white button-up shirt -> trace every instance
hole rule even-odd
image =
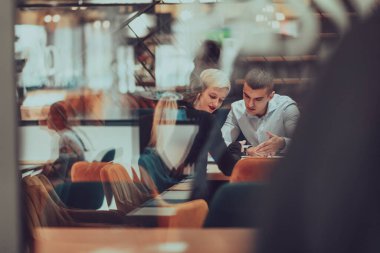
[[[260,117],[249,115],[246,111],[244,100],[240,100],[232,103],[230,111],[222,128],[223,137],[227,145],[235,141],[241,132],[242,132],[249,144],[255,146],[269,139],[267,133],[268,131],[279,136],[284,137],[286,144],[285,149],[289,144],[290,138],[296,126],[300,114],[296,102],[289,97],[275,94],[268,104],[268,108],[266,114]]]

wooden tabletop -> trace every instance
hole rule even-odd
[[[223,174],[218,167],[218,165],[214,163],[210,162],[207,165],[207,179],[213,181],[230,181],[230,176],[227,176]],[[257,160],[258,161],[264,161],[262,160],[270,161],[274,163],[276,163],[280,161],[283,157],[283,156],[262,157],[243,156],[242,155],[242,159],[247,159],[253,161]]]
[[[207,166],[207,178],[208,180],[217,181],[229,181],[229,176],[224,175],[223,172],[220,171],[217,164],[209,163]]]
[[[49,253],[53,252],[58,253],[73,253],[78,252],[85,253],[90,252],[95,253],[117,253],[126,252],[130,253],[151,252],[188,253],[206,253],[210,252],[227,253],[233,253],[237,252],[241,253],[252,252],[252,246],[256,236],[256,230],[250,229],[165,229],[159,228],[155,229],[129,228],[38,228],[36,231],[36,253]]]
[[[25,165],[38,166],[42,166],[47,164],[51,164],[56,160],[19,160],[19,165]]]

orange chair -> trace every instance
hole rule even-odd
[[[100,173],[101,168],[108,164],[104,162],[91,162],[81,161],[74,164],[71,169],[71,182],[69,194],[66,204],[71,207],[85,209],[91,209],[95,210],[101,207],[104,199],[104,193],[103,186],[101,182]]]
[[[29,252],[35,252],[35,241],[38,236],[36,228],[39,227],[92,227],[129,226],[134,226],[134,224],[127,221],[124,216],[117,212],[105,211],[92,211],[67,209],[57,196],[52,185],[44,175],[37,176],[27,176],[22,179],[23,201],[23,206],[25,209],[25,239],[28,245]],[[49,190],[45,187],[45,183],[49,189]],[[54,199],[50,196],[53,196],[57,199]]]
[[[25,177],[23,180],[23,187],[25,195],[25,201],[26,205],[28,226],[32,231],[34,227],[49,226],[72,226],[76,225],[74,221],[65,209],[63,209],[54,202],[40,180],[36,177]]]
[[[153,180],[152,179],[143,167],[139,166],[140,177],[138,176],[136,171],[135,168],[132,167],[133,181],[138,188],[142,191],[147,193],[151,195],[149,196],[155,197],[159,195],[159,192]]]
[[[167,218],[168,219],[162,218],[158,218],[158,226],[162,227],[177,228],[201,228],[203,225],[205,220],[208,213],[208,206],[205,200],[201,199],[197,199],[183,203],[170,205],[170,207],[175,208],[175,215]]]
[[[81,162],[77,162],[72,166],[71,171],[71,181],[74,182],[101,182],[100,173],[101,168],[108,164],[107,162],[93,162],[79,161]]]
[[[101,174],[102,182],[105,183],[105,189],[108,203],[112,202],[109,196],[114,197],[116,204],[118,210],[127,213],[137,208],[146,201],[155,197],[158,204],[157,208],[164,207],[169,207],[174,209],[173,215],[166,216],[146,217],[142,216],[138,217],[141,221],[145,218],[156,218],[156,225],[160,227],[174,227],[189,228],[202,227],[204,221],[208,212],[208,207],[205,200],[195,200],[177,204],[172,204],[168,203],[164,200],[159,198],[156,188],[152,180],[146,172],[140,168],[141,177],[139,178],[133,169],[133,181],[124,167],[118,164],[105,165],[101,170]],[[141,184],[139,188],[136,184]],[[146,187],[145,189],[141,189],[141,187]],[[144,225],[144,221],[140,224]]]
[[[27,223],[29,228],[32,229],[36,227],[53,226],[95,226],[108,226],[112,224],[123,225],[134,225],[127,222],[124,216],[118,212],[112,211],[99,211],[75,209],[69,209],[60,201],[53,188],[50,182],[46,181],[48,179],[42,175],[40,176],[32,176],[24,177],[22,181],[23,185],[24,199],[25,205],[27,212]]]
[[[100,174],[101,180],[103,184],[108,205],[111,205],[112,197],[114,197],[117,209],[125,213],[129,212],[136,208],[149,199],[153,197],[150,193],[141,191],[135,184],[129,174],[123,166],[115,163],[116,164],[108,164],[102,168]]]
[[[247,158],[239,160],[236,164],[234,168],[230,177],[230,182],[265,182],[269,180],[272,171],[278,162],[280,158],[259,158],[253,157],[251,158]]]

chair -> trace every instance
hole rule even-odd
[[[72,182],[101,182],[100,177],[100,172],[101,168],[108,164],[107,162],[93,162],[79,161],[81,162],[76,162],[73,166],[71,170],[71,178]]]
[[[71,183],[68,197],[65,202],[68,206],[73,208],[88,209],[97,209],[101,207],[104,199],[104,192],[100,177],[100,169],[108,163],[102,162],[89,162],[81,161],[74,164],[71,169]]]
[[[116,152],[116,151],[113,147],[113,149],[108,150],[103,156],[100,161],[103,162],[110,162],[114,160]]]
[[[270,179],[271,173],[273,169],[279,161],[279,158],[255,158],[251,157],[253,158],[248,158],[242,159],[238,161],[233,169],[232,173],[230,177],[230,182],[266,182]]]
[[[117,154],[117,150],[119,152],[123,152],[119,150],[123,150],[120,148],[118,148],[118,150],[115,148],[107,148],[105,149],[100,151],[94,156],[92,161],[95,162],[111,162],[115,160]]]
[[[34,177],[37,177],[39,179],[49,194],[51,199],[59,206],[62,207],[67,208],[66,204],[62,201],[56,192],[53,185],[49,180],[44,174],[39,174]]]
[[[101,178],[103,183],[105,183],[105,191],[107,198],[107,202],[110,204],[113,195],[118,210],[127,213],[135,209],[148,200],[154,197],[158,200],[158,204],[157,208],[164,207],[169,207],[175,209],[174,215],[168,216],[157,216],[155,217],[149,216],[150,220],[154,217],[157,226],[162,227],[194,227],[201,227],[204,221],[208,211],[207,203],[203,200],[195,200],[184,203],[176,204],[170,204],[159,198],[158,193],[153,181],[145,171],[140,168],[140,179],[133,168],[133,180],[129,175],[125,168],[119,164],[111,164],[104,166],[101,170]],[[148,217],[140,216],[139,220],[148,219]],[[140,225],[144,225],[143,220]],[[139,183],[140,187],[137,186]]]
[[[132,169],[132,177],[133,181],[135,184],[140,190],[149,194],[153,197],[155,197],[159,195],[159,192],[154,182],[147,172],[143,167],[139,166],[140,177],[138,176],[135,168],[133,166]]]
[[[194,200],[183,203],[170,205],[170,207],[175,208],[175,215],[167,218],[169,219],[161,218],[158,219],[158,226],[162,227],[177,228],[201,228],[206,218],[208,211],[208,206],[205,200],[197,199],[199,200]]]
[[[94,226],[95,222],[99,226],[108,226],[111,224],[115,225],[115,224],[119,225],[123,224],[128,225],[125,218],[119,212],[105,211],[96,211],[76,209],[68,209],[58,197],[58,195],[54,192],[54,188],[44,175],[32,176],[24,177],[22,181],[27,218],[28,227],[32,229],[36,227],[53,226],[63,227],[80,226]]]
[[[31,230],[36,227],[47,226],[74,226],[75,222],[74,221],[65,209],[60,208],[52,199],[40,180],[36,177],[24,177],[23,180],[23,188],[25,195],[25,205],[27,212],[28,226]]]
[[[209,212],[205,222],[204,227],[237,227],[254,228],[259,225],[262,210],[261,199],[265,186],[263,184],[251,183],[230,183],[222,186],[215,194],[211,202]]]
[[[116,164],[109,164],[105,166],[101,169],[100,176],[104,187],[106,198],[108,205],[111,205],[112,197],[114,197],[117,209],[124,213],[128,213],[139,206],[144,202],[153,197],[151,194],[139,190],[126,170],[122,165],[114,163]]]

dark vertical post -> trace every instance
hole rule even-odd
[[[17,158],[17,148],[16,97],[15,75],[14,62],[14,45],[15,37],[14,32],[15,0],[2,0],[0,4],[0,80],[0,119],[0,207],[0,252],[21,252],[22,248],[21,229],[21,217],[19,205],[20,201],[19,196],[19,175],[16,164]]]

